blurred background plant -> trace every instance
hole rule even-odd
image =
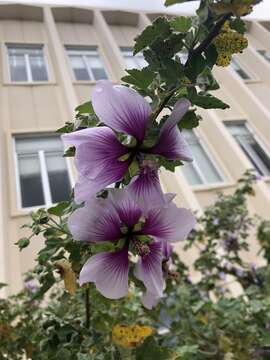
[[[108,300],[98,293],[93,285],[87,285],[87,291],[83,288],[76,288],[75,277],[70,275],[77,272],[89,252],[88,247],[82,246],[79,252],[66,228],[66,219],[73,207],[68,203],[62,203],[47,210],[40,210],[32,216],[32,223],[28,225],[38,233],[42,232],[46,240],[45,246],[38,254],[38,264],[32,272],[26,275],[24,290],[16,295],[0,300],[0,359],[21,360],[24,354],[30,359],[38,360],[53,359],[81,360],[90,359],[199,359],[235,359],[239,360],[258,359],[270,359],[270,273],[269,269],[270,237],[270,222],[258,218],[248,212],[248,196],[254,196],[253,185],[257,177],[249,171],[239,180],[237,190],[231,195],[220,194],[214,204],[207,208],[204,214],[198,217],[199,225],[185,242],[185,250],[179,255],[174,254],[174,276],[168,276],[166,292],[166,296],[157,307],[150,311],[143,308],[140,301],[141,290],[134,286],[135,279],[130,280],[130,291],[127,297],[122,300]],[[262,266],[255,266],[245,261],[250,250],[248,237],[257,237],[260,244]],[[184,263],[186,250],[196,249],[198,256],[193,266],[201,276],[194,282],[190,276],[190,271]],[[241,284],[241,291],[234,297],[232,289],[237,284]],[[26,246],[27,242],[25,238],[18,243],[22,247]],[[63,253],[66,261],[59,262],[63,257]]]

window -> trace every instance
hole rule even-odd
[[[39,135],[35,136],[15,136],[15,156],[17,171],[17,186],[19,191],[20,207],[25,208],[46,205],[48,206],[54,203],[66,200],[70,197],[71,186],[67,161],[63,156],[63,145],[59,136],[49,135],[44,136]]]
[[[241,148],[254,167],[260,175],[266,176],[270,176],[270,161],[269,154],[262,143],[258,140],[256,135],[253,132],[246,124],[245,122],[239,123],[230,122],[224,123]]]
[[[120,47],[121,52],[123,57],[124,57],[126,63],[127,69],[134,69],[132,68],[141,69],[149,64],[144,60],[143,54],[140,53],[135,56],[133,54],[133,49],[129,47]]]
[[[8,57],[10,80],[13,82],[31,82],[48,81],[48,73],[43,51],[43,45],[7,45]]]
[[[257,51],[260,55],[264,57],[264,59],[268,61],[269,63],[270,61],[270,52],[269,52],[265,50],[257,50]]]
[[[74,73],[75,79],[79,81],[84,80],[90,80],[94,81],[97,80],[108,79],[108,77],[103,63],[98,52],[97,47],[79,48],[67,46],[69,47],[66,47],[70,63]]]
[[[251,78],[249,74],[248,74],[246,70],[244,70],[238,61],[235,57],[233,57],[231,62],[231,66],[234,71],[244,80],[250,80]]]
[[[183,130],[182,132],[190,148],[191,152],[193,156],[193,163],[185,163],[182,169],[188,181],[192,185],[196,185],[213,183],[222,182],[222,178],[219,172],[207,153],[205,145],[202,144],[202,142],[198,136],[196,136],[195,132],[191,130]]]

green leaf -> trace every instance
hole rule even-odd
[[[56,130],[58,131],[55,132],[60,133],[69,133],[74,131],[74,123],[72,122],[66,122],[64,126]]]
[[[182,32],[184,33],[188,31],[192,25],[192,19],[189,17],[179,16],[181,17],[179,17],[172,19],[170,23],[173,29],[178,32]]]
[[[161,18],[161,17],[154,21],[152,25],[150,25],[139,35],[135,38],[134,55],[136,54],[148,46],[149,46],[158,38],[165,38],[171,33],[169,21],[165,18]]]
[[[210,94],[200,93],[198,95],[195,89],[188,89],[188,95],[189,99],[193,105],[196,105],[205,109],[225,109],[229,108],[229,105],[228,105],[221,100],[217,98]]]
[[[171,84],[175,84],[176,80],[179,79],[184,76],[184,67],[178,62],[174,60],[170,59],[167,59],[163,61],[164,66],[164,70],[160,70],[160,75],[163,80],[169,85]]]
[[[169,160],[165,158],[161,157],[159,159],[159,165],[164,167],[167,170],[173,172],[175,172],[175,168],[183,164],[182,163],[180,160]]]
[[[162,347],[157,344],[156,340],[152,337],[150,337],[144,341],[143,345],[136,349],[136,360],[144,360],[148,359],[163,360],[168,360],[172,358],[172,354],[169,350]]]
[[[199,347],[198,345],[185,345],[178,348],[177,349],[177,355],[180,356],[176,358],[176,360],[180,360],[191,359],[190,355],[196,355]]]
[[[93,106],[92,107],[92,103],[93,102],[90,101],[86,102],[76,107],[75,110],[77,112],[80,114],[85,114],[94,113]]]
[[[194,0],[166,0],[165,2],[165,6],[167,7],[175,4],[179,4],[187,2],[196,1]]]
[[[191,110],[187,112],[180,121],[179,120],[178,127],[181,129],[191,129],[197,127],[199,124],[200,119],[201,121],[201,117],[195,113],[195,110]]]
[[[233,29],[242,34],[244,34],[245,33],[247,29],[246,30],[246,25],[244,21],[239,18],[234,19],[236,20],[231,21],[230,26]]]
[[[152,82],[155,77],[155,73],[150,70],[146,68],[145,68],[141,70],[135,69],[127,70],[128,76],[124,76],[121,81],[123,81],[136,86],[137,87],[141,89],[147,89],[148,87]]]
[[[198,55],[196,56],[191,58],[191,60],[188,65],[188,67],[186,71],[186,74],[191,80],[196,81],[197,76],[203,71],[206,65],[206,61],[204,57],[202,55]]]
[[[30,239],[25,237],[24,237],[20,239],[19,240],[17,243],[14,244],[18,245],[18,246],[20,250],[20,251],[25,248],[28,247],[29,243],[30,245]]]
[[[214,44],[210,44],[210,46],[208,46],[204,53],[206,58],[206,62],[208,66],[212,69],[213,67],[216,63],[218,55],[218,53]]]
[[[56,206],[51,207],[48,209],[48,213],[57,216],[61,216],[65,214],[65,210],[70,206],[70,202],[66,201],[58,203]]]
[[[73,146],[68,148],[65,150],[65,151],[63,156],[66,157],[74,157],[75,155],[76,148]]]

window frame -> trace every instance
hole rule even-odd
[[[246,127],[250,134],[257,143],[265,153],[270,160],[270,147],[268,147],[264,140],[257,134],[257,132],[249,122],[248,120],[244,119],[240,119],[238,120],[227,120],[223,121],[224,124],[226,129],[240,148],[243,153],[249,162],[252,168],[253,167],[257,172],[257,169],[256,169],[251,161],[241,148],[235,138],[230,132],[226,125],[243,125]],[[260,175],[265,179],[270,179],[270,175]]]
[[[199,144],[217,173],[221,180],[220,181],[212,182],[213,183],[208,182],[196,161],[193,157],[193,161],[189,164],[194,167],[197,174],[200,179],[201,179],[202,183],[193,185],[189,184],[192,187],[196,189],[199,188],[199,189],[203,187],[203,188],[208,187],[223,186],[224,183],[225,185],[226,178],[223,171],[222,172],[220,168],[215,158],[215,157],[209,149],[209,147],[206,142],[203,135],[202,135],[198,129],[191,129],[187,131],[193,131],[194,134]],[[183,171],[183,176],[185,176]]]
[[[11,43],[9,42],[4,44],[6,57],[7,71],[8,83],[13,84],[46,84],[51,82],[51,80],[48,63],[48,54],[46,50],[46,47],[44,43]],[[26,67],[27,80],[25,81],[13,81],[11,78],[10,66],[9,55],[9,48],[32,49],[41,49],[42,51],[43,58],[46,71],[47,75],[47,80],[45,80],[37,81],[33,80],[32,72],[29,58],[29,54],[25,53],[24,52],[24,56]]]
[[[269,66],[270,64],[270,52],[266,49],[265,49],[260,48],[256,49],[257,54],[259,55],[261,59],[263,59]],[[269,53],[269,58],[268,58],[263,54],[265,53]]]
[[[127,65],[126,58],[130,58],[134,59],[135,63],[137,64],[136,69],[140,70],[144,67],[141,67],[141,66],[137,60],[138,60],[138,57],[144,58],[142,53],[139,53],[134,56],[133,53],[133,48],[128,46],[119,46],[119,48],[121,55],[125,62],[125,68],[129,69],[127,67]],[[134,69],[134,66],[133,68],[130,69]],[[136,57],[137,55],[137,59]]]
[[[250,70],[244,65],[243,65],[241,61],[239,61],[238,57],[234,56],[232,57],[232,61],[230,65],[231,70],[236,74],[238,78],[242,81],[246,83],[251,82],[258,80]],[[235,62],[240,68],[249,78],[247,79],[245,79],[239,75],[237,71],[233,68],[233,61],[235,61]]]
[[[40,208],[44,207],[46,208],[54,205],[52,199],[48,173],[47,168],[46,159],[44,154],[44,150],[40,150],[37,152],[40,168],[41,181],[44,199],[44,204],[36,206],[24,207],[22,205],[22,195],[20,181],[20,174],[19,169],[18,154],[16,150],[16,139],[29,137],[31,139],[35,137],[57,137],[54,133],[46,132],[31,132],[15,133],[11,134],[12,147],[12,151],[14,167],[15,178],[16,198],[16,206],[17,210],[22,211],[33,211]],[[71,165],[70,159],[66,157],[63,157],[66,163],[68,176],[71,188],[74,187],[74,178]],[[63,150],[65,149],[64,142],[63,144]]]
[[[68,59],[69,67],[71,71],[73,82],[82,83],[95,83],[99,80],[96,80],[93,73],[91,68],[86,59],[87,55],[92,55],[95,51],[97,55],[103,67],[103,68],[108,80],[110,79],[109,72],[106,65],[102,55],[101,54],[99,50],[99,46],[97,45],[81,46],[67,44],[69,45],[64,45],[65,52]],[[76,79],[76,76],[69,57],[69,52],[73,52],[74,50],[74,55],[78,55],[82,56],[82,59],[86,70],[90,79],[80,80]]]

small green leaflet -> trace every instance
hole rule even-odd
[[[135,69],[127,70],[128,75],[123,77],[122,80],[123,81],[130,84],[134,85],[137,87],[145,90],[152,82],[155,77],[155,73],[146,68],[145,68],[141,70]]]
[[[177,17],[171,20],[171,23],[170,21],[171,26],[175,31],[184,33],[188,31],[192,25],[192,21],[191,18],[182,16],[178,17]]]
[[[196,89],[193,88],[188,90],[188,97],[192,104],[200,107],[206,109],[226,109],[230,107],[229,105],[225,103],[221,100],[210,94],[206,93],[202,93],[202,92],[197,94]]]
[[[200,122],[201,118],[199,115],[196,115],[195,110],[191,110],[187,112],[180,121],[179,120],[178,127],[181,129],[191,129],[197,127],[199,124],[199,120]]]
[[[170,25],[167,19],[165,18],[159,18],[154,21],[152,25],[148,26],[142,33],[135,38],[134,55],[135,55],[142,50],[148,46],[150,46],[157,38],[161,37],[163,38],[168,36],[171,32]]]
[[[75,110],[77,112],[80,114],[85,114],[94,113],[93,106],[92,107],[92,102],[90,101],[88,102],[86,102],[76,107]]]

